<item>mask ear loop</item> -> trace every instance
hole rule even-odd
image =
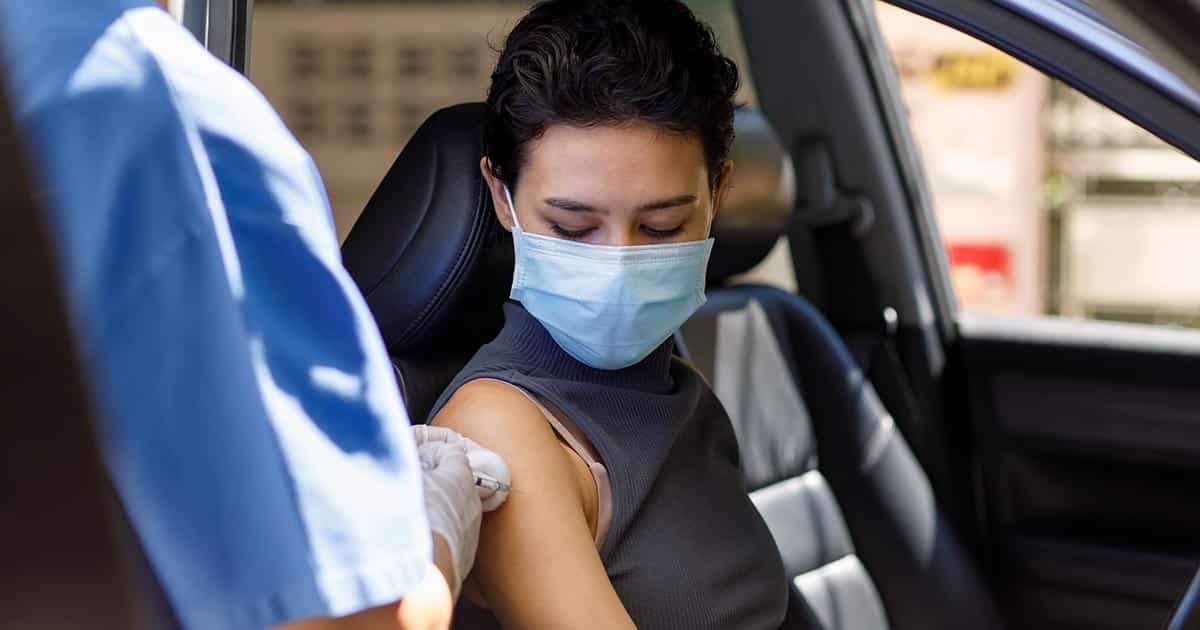
[[[718,208],[718,203],[720,192],[720,187],[717,190],[713,192],[711,202],[712,202],[711,211],[707,219],[707,225],[705,239],[713,238],[712,235],[712,230]]]
[[[504,185],[504,189],[506,197],[506,200],[509,206],[511,216],[512,216],[515,228],[519,231],[523,231],[519,223],[515,209],[515,205],[510,191],[507,185]]]

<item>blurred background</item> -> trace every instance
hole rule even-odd
[[[924,18],[879,3],[874,12],[893,58],[912,133],[921,153],[960,307],[965,311],[1018,315],[1050,315],[1200,327],[1200,194],[1200,165],[1097,103],[989,46]],[[339,0],[256,0],[250,75],[315,159],[328,187],[339,235],[343,238],[404,143],[429,114],[445,105],[483,99],[496,54],[506,34],[531,3],[475,0]],[[687,3],[716,30],[725,52],[741,64],[745,76],[740,101],[755,106],[754,88],[730,0],[691,0]],[[748,279],[786,286],[792,282],[786,247],[781,247]]]

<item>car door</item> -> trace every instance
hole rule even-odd
[[[1096,204],[1058,216],[1058,246],[1090,250],[1087,257],[1041,255],[1046,267],[1074,263],[1072,281],[1088,289],[1043,299],[1056,307],[1000,316],[957,306],[945,257],[931,253],[948,246],[928,205],[914,204],[914,226],[924,250],[928,280],[947,289],[934,294],[940,316],[953,323],[944,339],[948,362],[940,384],[946,426],[958,425],[958,438],[946,441],[953,476],[968,480],[983,559],[1012,628],[1161,628],[1200,560],[1200,330],[1195,330],[1196,303],[1182,300],[1174,316],[1132,316],[1113,305],[1123,300],[1131,304],[1165,283],[1185,293],[1200,285],[1181,226],[1194,218],[1188,209],[1157,219],[1158,206],[1142,211]],[[1200,96],[1113,28],[1086,3],[1061,0],[894,0],[890,3],[982,40],[1126,118],[1183,153],[1171,159],[1188,169],[1200,155]],[[1184,187],[1174,199],[1189,208],[1200,189]],[[981,249],[969,251],[980,267],[1001,263],[985,262]],[[1108,294],[1108,311],[1098,307],[1088,299]],[[1145,323],[1088,321],[1109,316]],[[1150,259],[1166,261],[1160,268],[1145,264]],[[903,108],[896,93],[891,95],[895,109]],[[1186,324],[1155,325],[1154,320]]]

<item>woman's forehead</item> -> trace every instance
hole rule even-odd
[[[539,137],[527,145],[521,175],[522,181],[542,192],[573,191],[579,194],[611,194],[622,191],[632,195],[639,193],[660,195],[670,191],[674,194],[693,193],[707,185],[706,168],[702,143],[697,135],[672,132],[648,123],[634,122],[625,124],[582,127],[561,124],[551,126]]]

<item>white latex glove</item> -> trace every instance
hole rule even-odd
[[[501,456],[451,429],[425,425],[417,425],[412,428],[415,440],[418,445],[434,442],[442,442],[454,445],[461,445],[465,448],[472,470],[486,475],[506,485],[511,485],[511,475],[506,463]],[[484,512],[490,512],[501,506],[507,498],[507,492],[481,487],[477,488]]]
[[[473,566],[478,544],[482,513],[482,505],[476,490],[465,446],[441,441],[426,441],[418,444],[417,452],[423,471],[424,500],[428,522],[433,533],[441,536],[449,547],[454,573],[450,585],[453,598],[457,600],[463,582]]]

